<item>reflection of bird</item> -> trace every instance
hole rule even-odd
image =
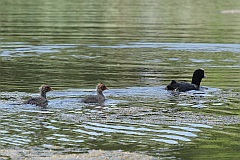
[[[48,101],[46,97],[46,93],[53,90],[50,86],[46,85],[41,85],[43,86],[39,87],[40,92],[40,96],[39,97],[35,97],[31,98],[23,103],[27,104],[30,104],[38,106],[45,107],[48,105]]]
[[[193,74],[192,81],[191,83],[183,82],[178,82],[174,80],[172,80],[172,82],[168,85],[166,87],[167,90],[174,90],[178,91],[183,92],[191,90],[199,90],[200,86],[200,85],[202,78],[206,78],[205,74],[204,73],[204,69],[197,69]]]
[[[96,88],[97,94],[98,95],[91,95],[83,99],[82,98],[82,102],[87,103],[101,103],[105,101],[105,97],[102,92],[104,92],[102,91],[109,89],[104,85],[106,84],[100,83],[99,83]]]

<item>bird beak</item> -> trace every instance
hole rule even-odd
[[[204,74],[204,78],[207,78],[206,74],[205,76]]]

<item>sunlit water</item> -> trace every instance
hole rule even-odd
[[[240,121],[239,112],[240,57],[239,32],[239,17],[238,12],[225,12],[225,6],[240,4],[236,1],[231,3],[223,1],[214,8],[215,3],[206,1],[201,4],[173,2],[159,1],[149,3],[143,2],[136,3],[116,2],[115,7],[112,3],[90,2],[78,2],[70,1],[57,4],[50,2],[42,3],[38,1],[24,2],[17,4],[11,0],[1,2],[0,28],[1,32],[0,71],[1,88],[0,105],[0,149],[21,149],[38,151],[38,156],[45,157],[44,152],[51,150],[56,154],[83,153],[93,149],[139,152],[159,158],[180,159],[194,158],[198,159],[223,157],[237,160],[239,156],[239,127]],[[190,81],[193,71],[198,68],[204,68],[208,79],[203,79],[201,90],[182,93],[165,91],[165,87],[173,79],[177,80]],[[30,105],[22,105],[23,101],[32,96],[38,96],[38,87],[45,82],[55,89],[48,94],[49,104],[47,108],[41,108]],[[95,93],[95,85],[100,82],[105,83],[110,89],[104,92],[107,98],[104,104],[81,104],[81,99],[86,96]],[[7,158],[4,152],[0,150],[0,158]],[[214,18],[216,24],[211,24]],[[196,7],[203,10],[196,11]],[[206,7],[205,3],[211,4]]]

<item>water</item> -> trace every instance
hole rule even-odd
[[[2,0],[0,4],[0,68],[1,95],[0,100],[0,158],[44,158],[62,155],[82,154],[94,150],[110,150],[145,154],[158,159],[217,159],[221,158],[232,159],[239,159],[239,126],[240,122],[239,99],[240,69],[239,20],[239,13],[236,9],[240,2],[223,0],[216,2],[203,1],[199,2],[188,0],[174,2],[166,1],[117,1],[113,2],[99,1],[60,1],[56,3],[48,0],[40,1],[22,1]],[[193,71],[198,68],[204,68],[208,79],[203,79],[201,90],[184,93],[174,93],[166,91],[165,87],[172,79],[190,81]],[[48,93],[49,106],[45,109],[34,106],[20,104],[27,98],[38,95],[38,87],[42,84],[48,84],[55,90]],[[105,83],[110,89],[104,92],[107,98],[106,102],[102,105],[84,104],[79,101],[84,97],[95,93],[95,85],[100,82]]]

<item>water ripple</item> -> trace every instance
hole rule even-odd
[[[76,47],[76,45],[72,44],[60,44],[48,45],[36,46],[23,43],[2,43],[3,46],[1,46],[2,52],[1,50],[0,56],[5,57],[14,57],[39,56],[42,54],[51,53],[56,53],[61,51],[59,50],[66,49],[71,49]],[[36,53],[38,54],[35,54]]]
[[[158,43],[140,42],[142,43],[137,42],[135,43],[123,44],[119,45],[107,46],[91,45],[88,47],[97,48],[114,48],[118,49],[131,48],[160,48],[168,50],[177,50],[181,51],[198,52],[233,52],[237,53],[240,52],[240,45],[238,44],[222,44],[204,43]]]

